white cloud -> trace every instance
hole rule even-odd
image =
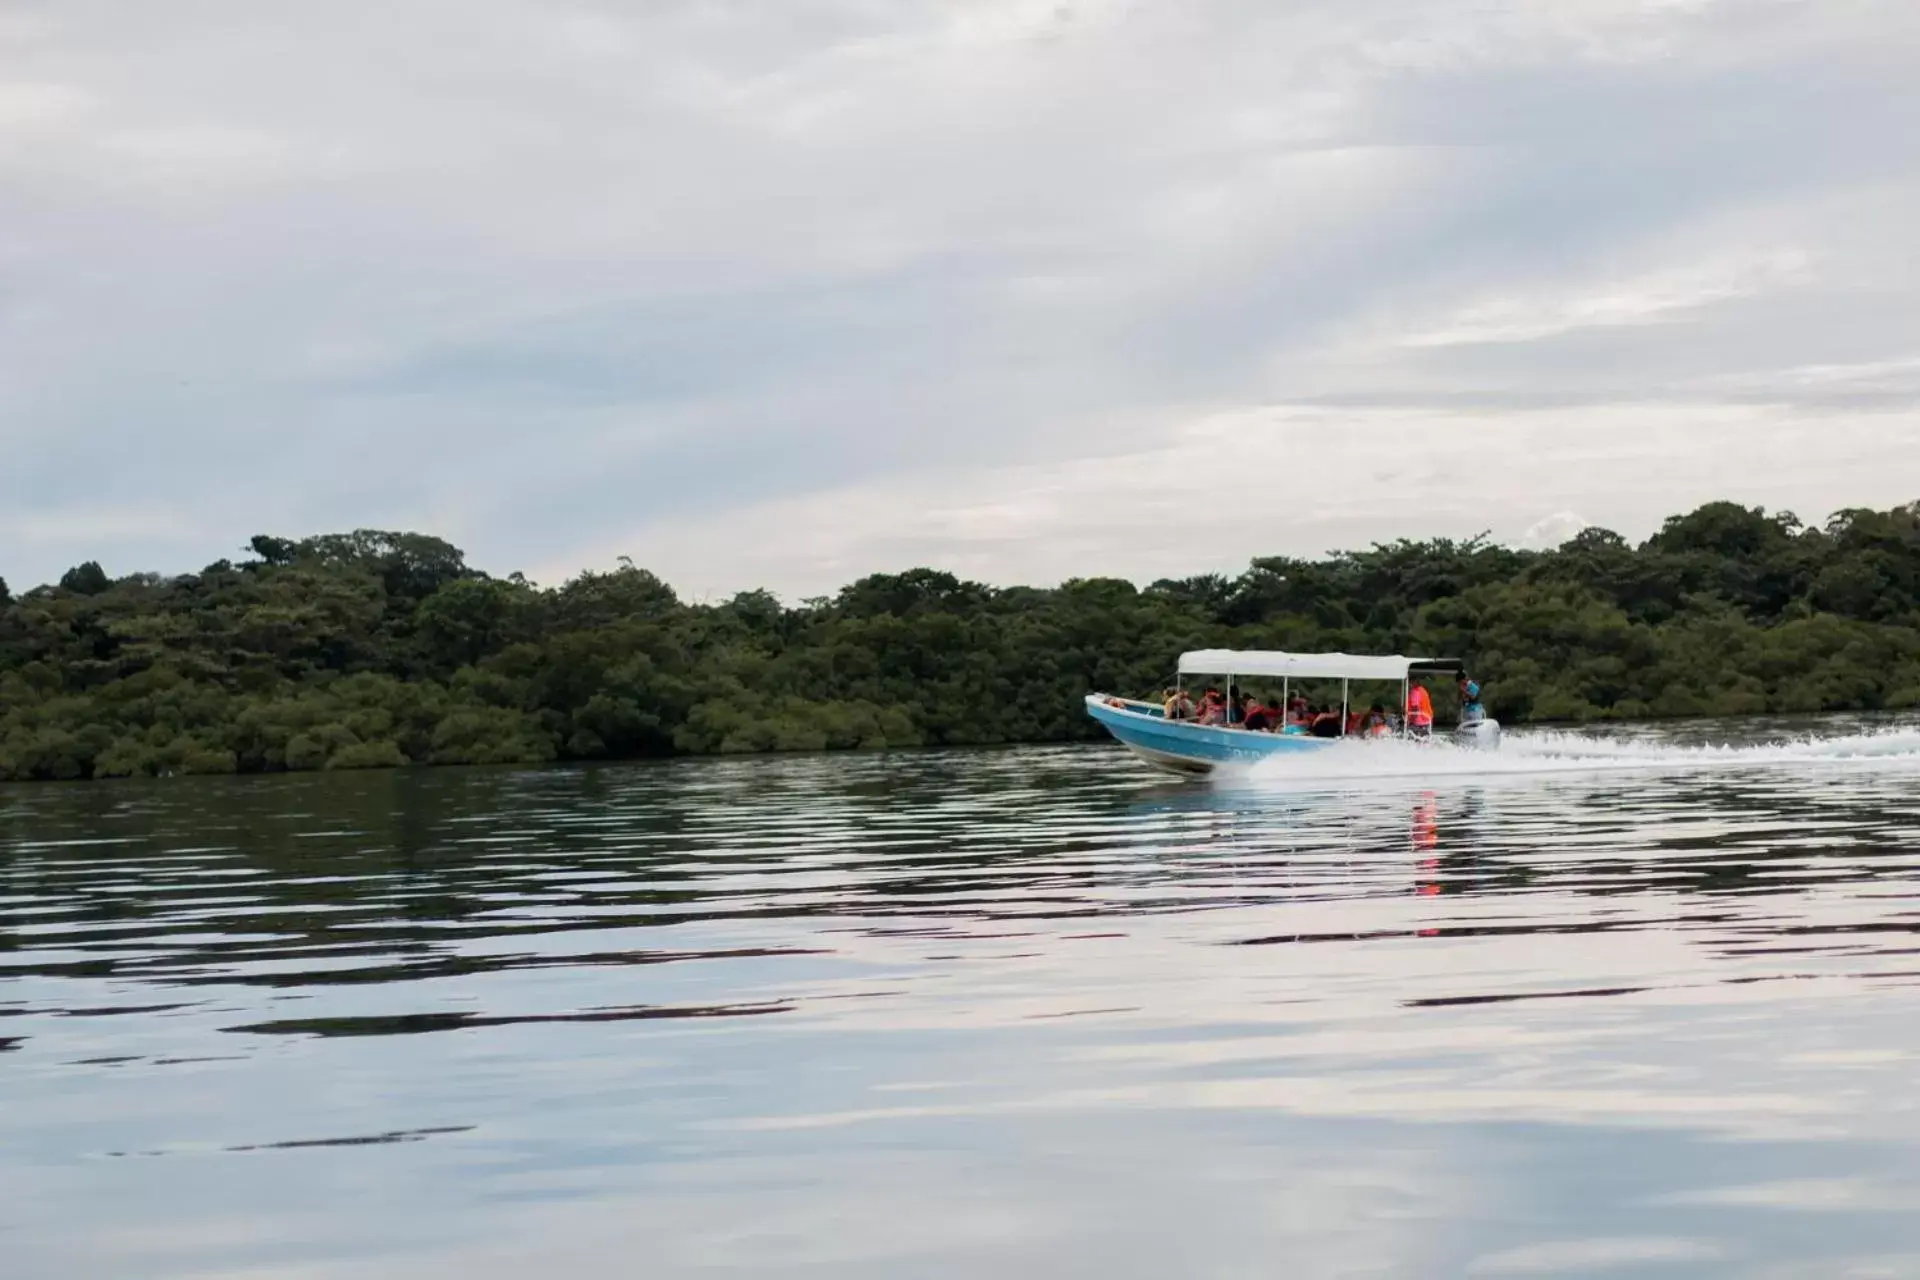
[[[81,114],[91,103],[90,97],[70,85],[29,83],[0,84],[0,146],[10,139],[15,141],[34,132],[54,127]]]
[[[1800,366],[1783,371],[1779,380],[1789,385],[1810,388],[1841,388],[1865,390],[1891,390],[1920,391],[1920,355],[1897,359]]]
[[[933,563],[985,581],[1053,583],[1074,576],[1112,575],[1142,581],[1207,571],[1237,571],[1258,554],[1307,555],[1401,537],[1471,537],[1484,532],[1519,545],[1556,545],[1592,522],[1643,538],[1667,515],[1721,497],[1777,507],[1798,506],[1811,518],[1850,503],[1890,504],[1920,498],[1913,471],[1860,480],[1879,459],[1913,452],[1920,436],[1910,419],[1847,420],[1742,404],[1691,405],[1686,427],[1675,429],[1667,405],[1613,406],[1484,414],[1427,410],[1290,407],[1217,413],[1171,425],[1152,447],[1054,462],[958,470],[934,477],[844,488],[732,509],[724,522],[702,524],[673,519],[641,525],[585,557],[598,565],[628,553],[705,599],[772,582],[796,596],[825,593],[861,574]],[[551,581],[571,572],[572,559],[547,565],[539,576]],[[1578,501],[1592,520],[1568,511]]]
[[[1581,1273],[1656,1265],[1712,1262],[1726,1258],[1726,1250],[1715,1242],[1683,1238],[1619,1236],[1605,1236],[1545,1242],[1491,1252],[1474,1259],[1466,1273],[1473,1276],[1534,1275],[1573,1272]]]
[[[1755,297],[1772,290],[1807,282],[1811,277],[1811,256],[1795,248],[1783,248],[1716,262],[1680,267],[1587,286],[1568,295],[1539,294],[1498,296],[1477,301],[1455,313],[1438,329],[1401,338],[1408,347],[1434,347],[1481,343],[1526,342],[1563,335],[1580,329],[1671,323],[1711,305]]]
[[[1182,572],[1403,533],[1522,530],[1562,508],[1631,526],[1695,496],[1766,493],[1799,509],[1871,499],[1920,460],[1911,423],[1920,388],[1899,363],[1920,347],[1908,230],[1920,212],[1920,162],[1894,124],[1920,107],[1920,11],[1909,5],[1604,0],[1475,9],[1390,0],[1291,5],[800,0],[771,9],[681,1],[634,7],[586,0],[405,0],[367,27],[322,4],[195,0],[158,10],[73,0],[0,22],[0,503],[44,532],[0,566],[17,585],[95,556],[114,569],[194,567],[259,531],[437,524],[492,569],[545,565],[548,575],[626,549],[702,589],[735,586],[748,571],[789,592],[913,558],[995,576]],[[1301,501],[1271,516],[1212,498],[1213,520],[1168,496],[1157,529],[1111,508],[1160,501],[1134,468],[1199,462],[1186,422],[1260,420],[1273,407],[1342,441],[1322,466],[1336,490],[1364,482],[1383,451],[1444,476],[1457,442],[1512,439],[1516,413],[1650,425],[1634,471],[1588,467],[1580,433],[1528,435],[1526,467],[1483,457],[1472,499]],[[1701,475],[1686,440],[1746,414],[1753,433]],[[1258,430],[1223,463],[1284,469]],[[772,513],[787,521],[764,555],[738,545]],[[157,509],[195,512],[193,523],[143,522]]]
[[[1550,550],[1558,547],[1592,525],[1586,518],[1570,511],[1558,511],[1542,518],[1526,529],[1517,540],[1518,547],[1531,550]]]
[[[0,538],[11,545],[35,550],[45,547],[63,548],[83,544],[89,538],[112,539],[156,538],[176,541],[222,534],[189,511],[164,503],[94,503],[13,511],[0,515]]]

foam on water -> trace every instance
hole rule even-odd
[[[1920,769],[1920,727],[1903,725],[1870,731],[1837,735],[1807,734],[1754,743],[1703,743],[1694,745],[1557,730],[1509,731],[1498,751],[1475,750],[1439,740],[1422,744],[1398,741],[1337,743],[1323,750],[1275,756],[1252,765],[1224,770],[1215,776],[1225,785],[1279,786],[1322,781],[1485,779],[1613,772],[1737,771],[1779,767],[1840,766]]]

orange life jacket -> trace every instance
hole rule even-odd
[[[1433,712],[1430,698],[1424,687],[1416,685],[1410,689],[1407,701],[1407,721],[1410,726],[1429,727],[1433,724]]]

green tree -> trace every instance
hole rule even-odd
[[[107,591],[112,583],[98,562],[88,560],[70,569],[61,577],[59,585],[63,590],[80,595],[92,596]]]
[[[0,780],[622,758],[683,752],[747,752],[1087,739],[1099,735],[1079,703],[1092,690],[1146,693],[1169,681],[1177,654],[1201,646],[1440,653],[1468,660],[1501,719],[1590,719],[1920,706],[1920,505],[1841,512],[1814,528],[1787,514],[1715,502],[1672,519],[1638,548],[1610,531],[1589,528],[1551,552],[1519,552],[1478,539],[1395,542],[1316,558],[1261,557],[1240,574],[1161,580],[1142,590],[1119,578],[1076,579],[1053,588],[985,586],[930,567],[861,578],[835,595],[788,607],[767,591],[747,591],[714,605],[684,603],[661,579],[627,561],[549,589],[472,570],[457,546],[427,535],[369,530],[296,539],[257,535],[243,564],[216,561],[197,574],[108,576],[93,560],[17,597],[0,585]]]

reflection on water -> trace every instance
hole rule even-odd
[[[1193,783],[1163,782],[1109,749],[818,757],[539,771],[449,771],[0,789],[0,1221],[13,1275],[519,1277],[538,1267],[587,1274],[969,1275],[1920,1275],[1920,1116],[1912,1097],[1920,947],[1920,733],[1830,722],[1798,728],[1819,741],[1715,750],[1725,727],[1518,740],[1499,760],[1425,751]]]

